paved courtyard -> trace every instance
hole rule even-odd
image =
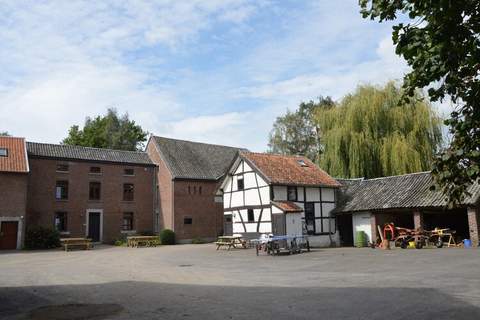
[[[450,249],[396,250],[386,251],[354,248],[318,249],[310,253],[292,256],[256,256],[254,250],[215,251],[214,245],[208,244],[135,249],[103,246],[91,251],[75,251],[13,252],[0,254],[0,319],[266,319],[480,319],[480,249]]]

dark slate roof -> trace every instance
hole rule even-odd
[[[372,179],[337,179],[343,186],[339,199],[339,204],[335,211],[341,213],[389,209],[440,207],[446,206],[446,199],[440,190],[431,191],[430,188],[433,182],[430,171],[417,173]],[[467,190],[471,195],[467,197],[463,200],[462,205],[476,205],[480,199],[480,183],[475,183]]]
[[[210,144],[187,141],[167,138],[163,137],[153,136],[152,138],[155,142],[161,154],[162,159],[164,160],[174,179],[188,179],[211,180],[217,180],[223,177],[228,170],[232,162],[239,151],[247,151],[246,149]]]
[[[30,157],[48,158],[52,158],[70,160],[92,161],[142,165],[154,165],[146,152],[128,151],[107,149],[76,146],[27,142],[27,152]]]

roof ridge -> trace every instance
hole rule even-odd
[[[304,158],[312,162],[312,163],[314,162],[307,157],[302,155],[287,155],[275,153],[263,152],[262,152],[243,151],[241,152],[243,153],[255,154],[262,155],[275,156],[279,157],[294,158]]]
[[[400,177],[407,176],[419,175],[422,174],[431,173],[431,171],[420,171],[422,172],[417,172],[405,174],[396,175],[380,177],[368,179],[364,179],[361,181],[367,181],[380,180],[390,178]],[[339,179],[341,179],[340,177]],[[360,179],[359,177],[358,179]]]
[[[118,149],[103,148],[93,147],[81,146],[77,145],[59,144],[48,143],[36,142],[26,141],[26,143],[28,143],[40,145],[57,146],[62,147],[67,147],[78,148],[89,149],[107,151],[112,151],[130,153],[147,154],[145,153],[147,152],[143,151],[122,150]]]
[[[155,139],[157,138],[169,140],[184,142],[192,143],[196,144],[200,144],[205,145],[222,147],[236,149],[248,150],[249,149],[239,147],[229,146],[225,145],[217,144],[202,142],[187,140],[181,139],[171,138],[160,136],[153,135],[153,136]]]

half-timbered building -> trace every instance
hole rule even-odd
[[[301,156],[290,156],[262,153],[240,152],[235,159],[228,173],[222,182],[218,192],[223,195],[224,215],[224,229],[226,234],[240,234],[249,238],[256,238],[263,234],[288,235],[296,235],[305,234],[310,235],[310,242],[315,245],[326,246],[338,243],[338,235],[335,220],[332,211],[335,207],[336,191],[340,184],[308,159]]]

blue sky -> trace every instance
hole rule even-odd
[[[109,107],[116,107],[121,113],[126,112],[148,131],[162,136],[245,147],[255,151],[264,151],[267,147],[268,135],[275,117],[305,101],[329,95],[337,100],[361,83],[382,84],[391,79],[401,79],[406,69],[405,63],[394,54],[391,39],[391,25],[361,19],[357,0],[289,1],[208,0],[200,1],[60,1],[2,1],[0,12],[0,130],[35,141],[58,143],[64,138],[71,124],[82,124],[86,116],[101,114]]]

